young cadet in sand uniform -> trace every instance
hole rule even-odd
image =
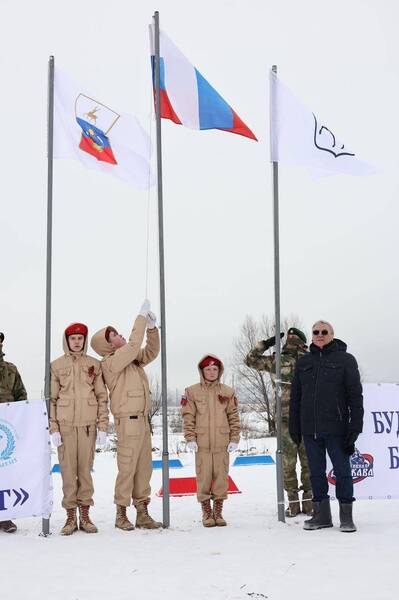
[[[89,509],[93,504],[94,489],[91,474],[95,451],[96,439],[100,446],[105,445],[108,425],[108,398],[102,375],[100,364],[98,360],[87,355],[88,329],[85,324],[75,323],[66,328],[63,339],[64,355],[55,360],[51,364],[50,432],[54,446],[57,447],[63,485],[63,496],[62,506],[67,510],[67,520],[61,531],[61,535],[70,535],[77,530],[76,508],[79,507],[79,528],[89,533],[97,533],[97,528],[90,519]]]
[[[159,522],[154,521],[147,511],[151,493],[150,482],[152,471],[152,450],[149,417],[151,402],[148,380],[143,367],[153,361],[159,353],[159,333],[156,327],[156,317],[150,310],[150,304],[147,299],[141,307],[139,315],[136,319],[128,342],[111,326],[105,327],[94,335],[91,341],[92,348],[103,358],[101,363],[105,381],[109,390],[111,402],[111,411],[114,416],[117,439],[117,453],[118,473],[116,481],[114,501],[117,507],[115,527],[125,530],[133,530],[134,526],[127,517],[126,510],[131,505],[132,499],[137,512],[136,528],[157,529],[163,525]],[[147,338],[145,347],[141,348],[145,333]]]
[[[197,482],[197,499],[201,504],[203,517],[202,522],[205,527],[223,526],[227,524],[222,514],[223,502],[227,497],[228,483],[229,457],[228,453],[237,449],[240,435],[240,424],[236,399],[234,389],[220,382],[224,368],[221,360],[212,355],[206,355],[198,364],[200,383],[188,387],[181,401],[184,433],[188,449],[196,453],[195,458]],[[210,505],[213,497],[213,511]]]

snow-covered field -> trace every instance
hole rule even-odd
[[[343,534],[336,528],[311,532],[302,530],[303,517],[292,519],[283,524],[277,521],[275,491],[275,466],[231,467],[230,474],[242,493],[230,496],[224,511],[229,527],[205,529],[201,523],[199,506],[194,497],[171,498],[171,526],[168,530],[123,532],[114,528],[113,488],[117,465],[112,452],[96,454],[94,478],[96,493],[92,516],[100,531],[95,536],[80,532],[66,538],[57,534],[64,523],[64,512],[61,506],[61,477],[54,473],[55,508],[51,521],[52,536],[46,539],[38,536],[42,523],[36,519],[18,520],[18,533],[12,535],[0,534],[0,600],[123,600],[127,599],[204,600],[237,600],[265,598],[272,600],[333,600],[348,598],[352,600],[393,600],[397,598],[397,570],[399,519],[399,503],[395,501],[360,501],[355,504],[355,517],[358,533]],[[162,520],[162,499],[154,495],[161,485],[161,471],[154,471],[152,480],[153,498],[149,509],[155,518]],[[194,476],[193,455],[183,454],[184,469],[171,469],[171,477]],[[274,451],[274,439],[260,441]],[[335,501],[332,506],[336,524],[338,507]]]

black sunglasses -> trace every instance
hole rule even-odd
[[[324,329],[323,330],[319,331],[321,330],[313,330],[313,335],[316,336],[320,334],[324,336],[328,335],[328,330]]]

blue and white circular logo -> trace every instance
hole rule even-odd
[[[16,463],[15,453],[16,447],[16,435],[14,429],[11,424],[4,420],[0,420],[0,468]]]

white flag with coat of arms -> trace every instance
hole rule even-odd
[[[22,401],[0,404],[0,521],[7,521],[15,518],[35,516],[48,518],[51,512],[53,503],[52,492],[51,467],[51,452],[46,405],[42,399],[31,401]]]
[[[370,175],[378,172],[376,168],[360,159],[351,147],[342,142],[328,125],[298,100],[290,89],[284,85],[273,71],[270,76],[271,119],[271,161],[303,165],[311,169],[315,175],[342,173],[353,175]]]
[[[54,71],[54,139],[53,156],[57,159],[74,159],[79,161],[86,167],[110,174],[143,191],[154,185],[155,180],[150,167],[151,146],[150,138],[133,115],[118,112],[86,92],[67,75],[58,69]]]

